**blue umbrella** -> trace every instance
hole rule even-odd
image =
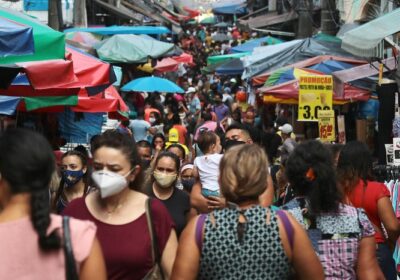
[[[1,96],[0,97],[0,114],[9,115],[14,115],[18,105],[20,103],[21,97],[20,97]]]
[[[354,65],[345,62],[333,60],[325,60],[327,61],[323,61],[308,68],[320,71],[324,73],[329,75],[336,71],[338,71],[348,69],[354,67]]]
[[[120,89],[123,91],[134,91],[153,92],[157,91],[159,92],[182,93],[184,93],[184,90],[174,83],[169,80],[157,77],[152,76],[150,77],[139,78],[131,81],[125,85]]]

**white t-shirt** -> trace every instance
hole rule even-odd
[[[195,158],[194,163],[194,167],[196,167],[198,171],[201,183],[203,188],[213,191],[219,191],[218,176],[219,178],[219,166],[221,159],[224,156],[221,154],[212,154],[210,155],[206,155]]]

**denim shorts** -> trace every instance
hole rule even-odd
[[[386,279],[387,280],[395,280],[397,279],[396,266],[391,252],[388,245],[384,243],[378,243],[377,245],[377,249],[376,254],[378,261],[380,267]]]
[[[220,196],[220,192],[218,191],[214,191],[207,189],[203,188],[202,191],[202,195],[205,197],[214,196],[218,197]]]

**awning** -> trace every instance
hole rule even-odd
[[[247,1],[245,0],[222,0],[212,4],[212,10],[214,14],[243,14],[247,13]]]
[[[281,14],[279,14],[276,12],[270,12],[264,15],[257,16],[246,20],[239,20],[239,24],[245,26],[249,26],[247,27],[251,29],[254,28],[260,28],[273,25],[278,24],[292,20],[297,19],[298,17],[297,13],[294,11],[293,11]]]
[[[347,51],[355,55],[365,57],[374,57],[378,56],[382,41],[388,36],[396,33],[400,31],[400,8],[395,10],[348,32],[345,33],[342,39],[342,48]]]
[[[88,32],[103,35],[129,34],[139,35],[144,34],[151,35],[155,35],[171,33],[169,29],[163,26],[108,26],[110,27],[87,28],[73,28],[64,30],[65,33],[74,32]]]
[[[339,61],[356,65],[359,65],[367,63],[366,61],[359,60],[343,57],[327,55],[322,55],[314,57],[298,62],[285,66],[287,68],[297,67],[298,68],[305,68],[310,66],[315,65],[324,61],[331,60]],[[265,82],[268,78],[275,70],[271,70],[266,72],[265,72],[252,78],[253,85],[260,85],[265,83]]]
[[[141,16],[138,14],[133,13],[132,11],[123,6],[117,7],[109,4],[103,1],[99,0],[95,0],[93,1],[104,9],[122,18],[129,19],[131,19],[137,22],[140,22],[140,24],[143,20],[143,16]]]

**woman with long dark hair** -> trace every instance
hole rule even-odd
[[[317,141],[308,141],[297,146],[286,162],[286,175],[296,197],[282,207],[288,210],[306,230],[319,257],[324,268],[326,279],[384,279],[377,262],[375,255],[375,242],[373,236],[374,230],[364,211],[342,203],[343,199],[341,192],[337,187],[332,155],[324,145]]]
[[[397,278],[395,265],[391,250],[396,242],[400,234],[400,225],[394,213],[390,199],[390,195],[389,191],[384,184],[374,181],[371,175],[372,169],[372,156],[366,144],[358,141],[353,141],[346,144],[340,152],[337,169],[339,184],[344,195],[346,203],[355,207],[359,207],[364,209],[375,230],[375,240],[377,244],[377,249],[376,253],[378,258],[379,264],[387,280],[391,280]]]
[[[66,241],[61,237],[63,232],[62,217],[50,214],[49,195],[49,183],[55,168],[54,156],[50,146],[44,137],[31,131],[19,129],[13,129],[2,133],[0,137],[0,205],[1,210],[0,215],[0,257],[1,261],[0,272],[0,279],[66,279],[66,265],[62,244]],[[104,262],[99,244],[95,237],[96,233],[96,227],[92,222],[69,219],[72,248],[75,258],[75,265],[79,273],[78,278],[83,279],[92,279],[95,274],[97,279],[106,279]]]
[[[57,213],[61,213],[68,204],[72,200],[83,196],[87,194],[89,190],[89,179],[88,160],[86,156],[82,153],[78,151],[73,150],[67,152],[62,155],[61,162],[61,178],[60,182],[59,187],[53,200],[53,208]]]

